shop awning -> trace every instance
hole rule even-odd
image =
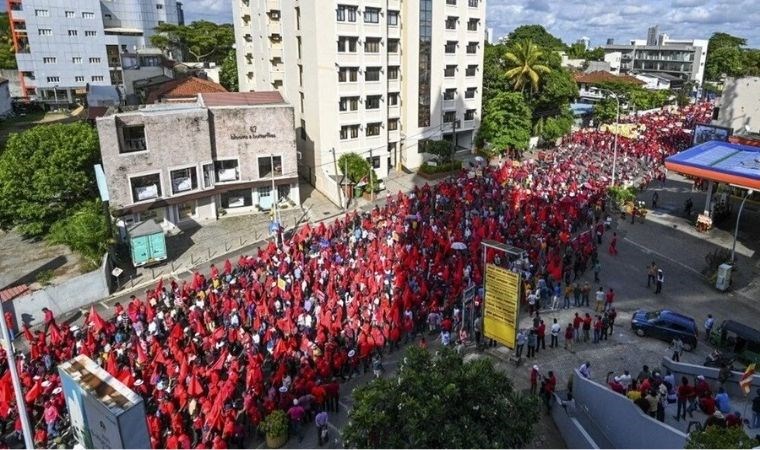
[[[750,146],[719,141],[708,141],[681,152],[665,159],[665,165],[667,169],[678,173],[729,184],[749,189],[760,190],[760,148]]]

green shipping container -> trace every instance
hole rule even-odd
[[[167,257],[167,252],[164,232],[158,223],[153,220],[149,220],[133,225],[128,231],[133,266],[138,267],[165,260]]]

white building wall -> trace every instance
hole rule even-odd
[[[712,122],[716,125],[733,128],[735,133],[743,133],[747,131],[754,133],[760,133],[760,103],[758,99],[760,95],[760,77],[745,77],[741,78],[729,78],[725,81],[725,85],[719,107],[717,120]]]

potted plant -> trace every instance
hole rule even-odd
[[[288,431],[289,421],[285,412],[278,409],[266,416],[259,426],[260,431],[264,433],[266,437],[266,443],[269,448],[279,448],[286,444],[288,440]]]

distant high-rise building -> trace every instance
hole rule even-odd
[[[385,178],[393,167],[417,168],[422,164],[426,140],[448,138],[461,148],[471,149],[480,121],[486,2],[482,0],[445,1],[441,0],[353,0],[349,2],[332,2],[293,0],[232,0],[240,92],[278,89],[295,108],[299,150],[303,156],[300,169],[317,187],[338,203],[337,185],[329,178],[337,174],[335,162],[342,154],[354,152],[368,159],[379,178]]]
[[[606,42],[606,45],[614,45],[614,38],[608,38]]]
[[[577,41],[577,43],[581,44],[585,47],[583,48],[587,50],[590,48],[591,41],[589,37],[584,36]]]
[[[149,39],[153,34],[156,26],[162,23],[178,23],[176,0],[7,0],[10,26],[23,96],[52,104],[72,104],[76,97],[85,97],[87,85],[123,85],[121,54],[138,50],[149,46]]]
[[[659,28],[656,24],[655,26],[648,28],[647,37],[647,45],[650,46],[654,46],[658,45]]]
[[[183,3],[178,1],[177,3],[176,1],[177,9],[177,24],[180,25],[185,25],[185,21],[183,7]]]

